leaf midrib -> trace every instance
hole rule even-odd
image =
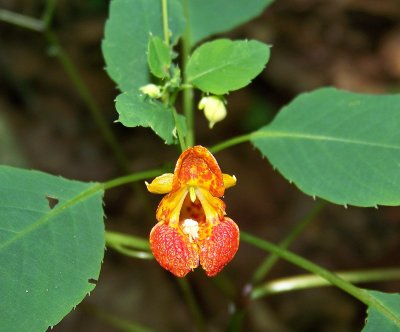
[[[241,57],[239,57],[234,59],[235,61],[226,62],[220,65],[201,72],[198,74],[192,77],[189,76],[188,79],[191,82],[193,82],[204,76],[219,70],[221,70],[230,66],[235,66],[237,62],[239,62],[249,57],[249,54],[245,54]]]
[[[337,137],[325,135],[315,134],[309,134],[298,132],[268,130],[258,131],[252,134],[251,137],[252,140],[256,140],[260,138],[275,138],[294,139],[305,140],[318,141],[333,142],[345,144],[360,145],[378,148],[383,148],[387,149],[400,150],[400,145],[396,145],[376,142],[365,141],[354,139],[347,138],[343,137]]]
[[[57,205],[56,207],[44,215],[36,221],[20,231],[13,237],[1,244],[0,245],[0,253],[7,247],[19,239],[27,235],[48,222],[54,217],[60,214],[64,210],[80,201],[82,202],[98,192],[103,189],[103,184],[95,184],[95,185],[81,192],[73,197],[62,204]]]

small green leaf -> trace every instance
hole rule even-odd
[[[0,319],[1,331],[44,331],[56,324],[76,306],[94,288],[99,275],[105,247],[102,196],[103,192],[99,184],[73,181],[35,171],[29,171],[0,165]],[[82,193],[92,193],[86,196]]]
[[[368,307],[366,324],[362,331],[363,332],[375,332],[379,331],[390,332],[398,332],[400,329],[399,323],[400,321],[400,294],[396,293],[396,294],[383,293],[378,291],[366,290],[370,295],[379,301],[382,305],[386,307],[388,311],[392,314],[392,319],[390,319],[374,308],[372,307]]]
[[[169,69],[171,65],[172,60],[171,55],[171,50],[160,37],[155,36],[150,38],[148,48],[147,59],[151,73],[155,76],[162,79],[169,76]]]
[[[302,94],[281,110],[272,122],[252,135],[252,142],[289,181],[293,182],[304,192],[312,196],[319,196],[329,201],[344,205],[349,204],[357,206],[400,205],[400,113],[396,105],[400,105],[400,95],[369,95],[337,90],[333,88],[324,88],[308,93]]]
[[[136,127],[138,126],[149,127],[168,144],[172,144],[176,142],[176,139],[174,135],[175,125],[174,119],[171,108],[155,100],[142,96],[137,93],[131,92],[133,93],[123,93],[118,96],[116,100],[116,108],[119,114],[119,121],[124,125],[128,127]],[[184,125],[185,123],[183,115],[179,115],[180,123],[183,129],[185,129]]]
[[[106,69],[111,78],[117,83],[118,87],[121,91],[137,91],[138,88],[150,82],[148,69],[146,52],[147,52],[150,36],[163,36],[161,0],[113,0],[110,4],[110,8],[109,17],[105,26],[105,35],[102,45],[102,50],[106,65]],[[171,30],[173,43],[175,43],[184,30],[185,24],[182,8],[178,0],[168,0],[169,28]]]
[[[197,0],[188,0],[190,23],[191,41],[194,44],[201,40],[214,34],[224,32],[230,30],[239,25],[261,14],[264,9],[274,1],[272,0],[215,0],[211,1]]]
[[[205,92],[220,95],[224,94],[230,91],[239,89],[249,84],[264,68],[269,58],[270,52],[267,45],[257,41],[234,41],[226,39],[219,39],[204,44],[195,50],[188,62],[187,69],[188,80],[196,87]]]

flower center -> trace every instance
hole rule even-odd
[[[199,226],[198,222],[192,219],[185,219],[182,223],[181,228],[184,234],[188,235],[189,241],[192,242],[198,238],[199,234]]]

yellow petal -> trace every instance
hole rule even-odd
[[[173,176],[175,176],[171,173],[165,173],[160,176],[156,177],[150,184],[146,182],[145,183],[149,192],[157,194],[164,194],[169,193],[172,189]]]
[[[172,227],[178,227],[179,223],[182,206],[188,193],[188,189],[184,187],[170,193],[164,196],[159,205],[156,212],[156,219],[161,222],[165,222]]]
[[[227,174],[223,174],[223,180],[225,188],[226,189],[235,186],[237,181],[236,177],[234,176],[235,175],[231,176]]]

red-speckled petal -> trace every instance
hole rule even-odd
[[[190,242],[187,236],[186,236],[177,229],[161,222],[160,222],[154,226],[150,234],[150,246],[155,258],[161,266],[178,277],[184,277],[189,272],[199,266],[199,255],[196,249],[196,245]]]
[[[220,272],[226,264],[227,264],[232,260],[238,249],[239,245],[239,229],[235,222],[232,219],[225,217],[220,223],[212,228],[212,233],[210,237],[205,239],[199,243],[200,249],[200,263],[208,276],[214,276]]]
[[[214,156],[205,148],[201,146],[196,146],[192,148],[189,148],[182,153],[177,162],[174,173],[174,177],[172,187],[173,191],[185,186],[190,186],[201,187],[209,191],[214,196],[219,197],[223,196],[225,190],[222,172]]]

